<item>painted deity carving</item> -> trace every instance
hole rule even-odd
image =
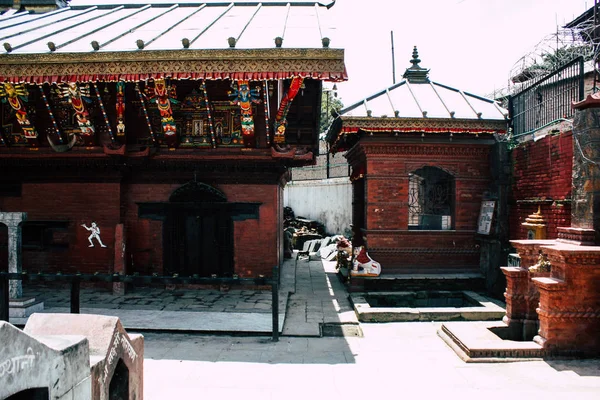
[[[287,125],[287,116],[290,107],[295,97],[301,88],[303,83],[303,77],[293,77],[289,88],[282,99],[278,111],[275,118],[275,128],[274,126],[275,135],[274,140],[275,144],[285,144],[285,133]]]
[[[261,103],[260,94],[260,86],[253,89],[250,88],[249,80],[240,80],[236,83],[232,84],[233,91],[228,92],[230,97],[232,105],[239,105],[241,112],[241,126],[242,134],[247,137],[254,135],[254,122],[252,112],[252,103],[257,104]]]
[[[125,84],[122,80],[116,83],[116,105],[117,127],[117,136],[124,136],[126,127],[125,124]]]
[[[91,97],[89,87],[85,86],[80,88],[76,82],[71,82],[62,86],[60,93],[61,97],[66,98],[73,108],[75,112],[75,118],[81,131],[81,135],[86,145],[90,145],[95,134],[95,129],[89,118],[89,113],[84,103],[91,103]]]
[[[19,84],[14,85],[8,82],[4,82],[0,87],[0,96],[4,103],[8,102],[12,109],[15,110],[17,120],[23,131],[23,134],[28,141],[36,141],[38,136],[37,132],[34,126],[31,124],[24,102],[27,102],[29,93],[25,85]]]
[[[176,90],[175,86],[167,85],[164,79],[155,79],[153,88],[149,86],[148,91],[150,102],[156,104],[161,116],[161,123],[166,143],[170,147],[175,147],[177,144],[177,131],[172,109],[171,104],[177,104],[180,102],[176,98]]]
[[[381,264],[374,260],[369,256],[365,246],[359,246],[354,248],[354,254],[353,267],[349,274],[352,276],[362,276],[375,277],[380,275],[381,271]]]

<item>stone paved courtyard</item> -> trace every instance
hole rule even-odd
[[[435,334],[440,323],[408,322],[408,323],[362,324],[364,337],[333,338],[329,337],[317,338],[284,337],[275,344],[265,337],[206,336],[189,334],[146,334],[145,377],[145,400],[214,398],[229,399],[242,398],[251,400],[278,399],[397,399],[408,398],[431,399],[516,399],[559,399],[574,398],[586,400],[597,400],[600,394],[600,360],[560,360],[485,364],[465,363]]]

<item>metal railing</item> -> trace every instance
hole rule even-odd
[[[584,58],[580,56],[530,85],[518,93],[509,97],[509,111],[514,137],[536,130],[553,121],[563,118],[570,118],[574,112],[571,107],[572,102],[583,100],[584,92]]]
[[[217,284],[238,285],[271,286],[272,296],[272,340],[276,342],[279,338],[279,289],[278,268],[273,268],[273,277],[245,278],[229,278],[209,277],[211,278],[193,276],[189,277],[148,275],[138,275],[102,274],[85,274],[77,273],[73,274],[53,273],[30,273],[26,272],[16,273],[0,272],[0,320],[9,321],[9,280],[19,280],[23,282],[66,282],[70,284],[70,313],[80,313],[80,282],[89,282],[129,283],[135,285],[163,284],[204,285],[213,285]]]

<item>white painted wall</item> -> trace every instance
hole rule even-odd
[[[327,233],[332,234],[349,234],[352,217],[352,188],[351,183],[348,177],[337,178],[318,180],[293,181],[288,183],[285,187],[284,192],[284,206],[288,206],[292,208],[297,217],[303,217],[320,222],[325,226]]]

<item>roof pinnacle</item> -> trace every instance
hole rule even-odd
[[[416,46],[414,46],[412,56],[412,60],[410,61],[413,65],[412,69],[413,68],[422,68],[417,64],[419,64],[421,60],[418,57],[418,51]]]
[[[421,62],[418,55],[418,51],[416,46],[414,46],[412,55],[412,59],[409,61],[413,64],[411,67],[407,68],[403,76],[409,83],[429,83],[428,72],[430,70],[420,67],[419,63]]]

